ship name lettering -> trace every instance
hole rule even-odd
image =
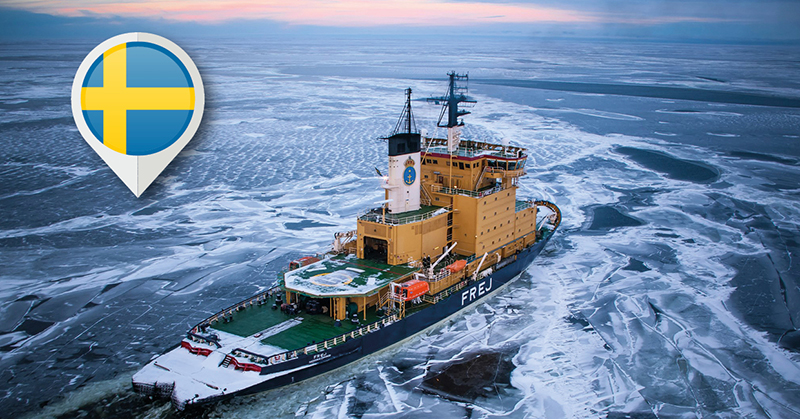
[[[330,354],[326,353],[322,353],[320,354],[315,354],[313,357],[311,362],[317,362],[327,358],[331,356]]]
[[[484,281],[478,284],[470,289],[463,292],[461,300],[462,306],[466,304],[467,302],[471,302],[477,298],[475,297],[481,297],[485,294],[491,291],[493,285],[491,277],[488,281]]]

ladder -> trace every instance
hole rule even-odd
[[[233,358],[229,355],[226,355],[221,364],[219,365],[223,368],[227,368],[230,364]]]

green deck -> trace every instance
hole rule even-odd
[[[374,307],[368,308],[365,321],[363,312],[359,314],[360,324],[353,324],[350,320],[342,321],[340,327],[334,327],[334,320],[329,315],[323,314],[314,315],[306,313],[302,313],[298,315],[290,315],[270,308],[275,299],[270,299],[267,304],[260,306],[251,306],[241,311],[235,311],[232,316],[233,320],[227,323],[219,322],[212,325],[213,329],[244,337],[252,336],[282,323],[295,319],[302,319],[301,323],[262,339],[262,343],[290,350],[304,347],[313,342],[321,342],[351,331],[359,327],[378,320],[379,318]]]
[[[327,315],[308,315],[306,312],[300,315],[303,319],[302,323],[298,325],[262,340],[262,343],[283,348],[294,349],[301,348],[309,345],[313,342],[318,343],[351,331],[359,327],[378,320],[374,307],[367,308],[367,320],[365,320],[362,312],[359,316],[360,324],[353,324],[350,320],[342,321],[340,327],[334,327],[334,319]]]
[[[279,310],[274,310],[270,309],[275,299],[271,299],[268,303],[261,306],[253,306],[241,311],[234,311],[232,317],[233,321],[226,323],[220,321],[212,325],[212,328],[225,332],[244,337],[250,336],[286,321],[294,317],[283,313]]]
[[[419,270],[406,265],[390,265],[371,260],[359,259],[351,255],[340,255],[332,258],[323,260],[286,273],[284,277],[285,287],[289,290],[316,297],[371,296],[391,282]]]

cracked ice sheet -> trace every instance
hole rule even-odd
[[[4,124],[3,138],[15,138],[3,148],[2,221],[3,308],[16,303],[13,313],[50,298],[39,314],[54,314],[57,301],[73,316],[24,339],[19,331],[6,338],[15,342],[3,358],[2,378],[9,383],[3,403],[12,412],[48,400],[55,389],[68,391],[134,369],[172,345],[201,318],[266,288],[289,259],[324,249],[334,232],[353,229],[355,215],[382,198],[373,167],[385,167],[385,147],[373,140],[393,127],[404,87],[410,86],[423,97],[442,93],[441,75],[454,68],[470,69],[472,77],[582,79],[592,82],[713,87],[721,83],[698,79],[699,73],[712,72],[732,90],[743,88],[795,95],[783,80],[793,80],[792,60],[771,60],[768,47],[738,49],[730,46],[648,46],[646,55],[637,46],[615,44],[585,48],[473,45],[474,51],[424,57],[427,66],[419,66],[417,46],[408,47],[409,66],[397,66],[397,50],[360,45],[347,51],[314,44],[262,51],[262,45],[227,44],[195,51],[207,65],[208,81],[218,88],[208,103],[208,123],[141,200],[132,199],[103,164],[72,144],[79,140],[70,115],[50,86],[18,80],[13,72],[0,72],[12,100],[20,91],[48,101],[9,104],[8,121],[26,122],[24,131]],[[291,417],[302,404],[315,415],[315,399],[357,376],[356,394],[344,408],[333,399],[329,410],[381,415],[401,409],[410,415],[464,416],[467,406],[419,393],[413,387],[428,363],[456,360],[463,349],[519,345],[513,384],[502,400],[477,400],[473,417],[498,412],[592,416],[585,408],[638,412],[644,399],[655,412],[738,416],[761,408],[770,416],[798,416],[785,406],[798,406],[796,357],[753,326],[772,320],[753,308],[746,324],[734,312],[736,266],[725,255],[763,260],[771,255],[775,280],[782,275],[789,304],[784,309],[778,283],[756,282],[749,290],[767,289],[743,305],[752,307],[772,301],[796,321],[792,280],[799,277],[795,261],[798,228],[796,110],[571,93],[474,85],[472,92],[480,102],[466,119],[464,138],[510,142],[530,148],[529,175],[520,182],[520,197],[552,199],[564,212],[562,228],[528,274],[537,280],[519,290],[551,295],[545,287],[561,285],[561,294],[506,307],[492,300],[434,333],[330,375],[216,408],[239,417],[261,417],[264,411]],[[667,153],[680,159],[700,161],[720,169],[720,180],[711,184],[676,181],[615,151],[620,146]],[[646,224],[589,232],[595,206],[609,206]],[[565,313],[586,315],[612,351],[592,337],[592,328],[577,334],[556,320]],[[49,62],[46,77],[69,82],[74,74],[70,56]],[[570,407],[566,400],[573,388],[584,389],[588,380],[595,396]],[[418,106],[417,124],[433,126],[439,110]],[[301,220],[329,226],[295,230],[285,227]],[[388,381],[397,391],[396,403],[383,399]],[[712,62],[704,58],[710,50],[729,59]],[[634,258],[648,271],[625,270]],[[732,154],[738,147],[761,155]],[[685,59],[663,60],[677,51]],[[655,388],[654,376],[670,390]],[[768,277],[756,269],[750,279]],[[485,326],[497,319],[505,328]],[[518,330],[528,341],[513,340]],[[79,304],[96,291],[90,304]],[[375,400],[362,406],[352,400]],[[519,318],[508,324],[505,315]]]

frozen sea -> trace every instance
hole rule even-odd
[[[141,198],[136,199],[80,137],[71,116],[69,97],[73,75],[84,56],[101,40],[0,43],[0,412],[2,416],[179,418],[167,402],[141,399],[130,390],[130,377],[153,356],[176,345],[186,330],[211,313],[267,288],[290,259],[327,249],[334,232],[354,229],[357,214],[383,198],[374,168],[386,168],[386,144],[377,138],[390,132],[403,106],[403,89],[411,86],[417,98],[444,94],[446,71],[469,72],[471,93],[479,102],[466,119],[466,138],[505,142],[529,148],[528,176],[521,182],[519,196],[552,200],[563,209],[563,223],[548,247],[518,280],[499,294],[440,327],[339,370],[292,386],[222,403],[191,416],[251,418],[273,417],[550,418],[647,417],[800,418],[800,228],[800,47],[746,46],[467,38],[454,47],[448,40],[268,39],[247,42],[210,40],[181,43],[197,63],[206,84],[206,114],[197,135]],[[494,379],[457,401],[420,390],[426,371],[458,370],[481,356],[494,355],[498,366]],[[417,123],[433,134],[439,108],[415,101]]]

